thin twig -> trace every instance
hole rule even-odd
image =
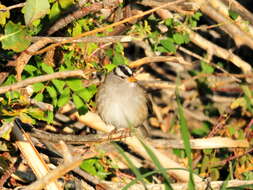
[[[154,56],[152,57],[145,57],[141,59],[139,59],[133,62],[131,62],[130,66],[134,68],[134,67],[138,67],[142,65],[147,63],[158,62],[174,62],[181,63],[186,65],[190,65],[186,62],[185,62],[179,58],[175,56]]]
[[[171,5],[180,3],[186,1],[184,0],[178,0],[176,1],[167,3],[160,6],[152,9],[150,10],[137,15],[135,15],[131,17],[127,18],[123,20],[104,27],[98,28],[91,31],[86,32],[81,34],[77,36],[61,42],[59,43],[53,44],[45,48],[34,53],[32,51],[31,54],[34,55],[41,54],[49,50],[50,49],[54,48],[61,45],[72,42],[72,41],[80,38],[83,37],[98,33],[98,32],[102,32],[106,30],[122,24],[132,21],[147,15],[152,13],[160,9],[165,8]]]
[[[103,3],[92,3],[90,6],[84,7],[68,15],[67,16],[60,19],[52,26],[50,28],[47,33],[47,35],[51,35],[60,29],[64,27],[75,20],[76,20],[85,16],[91,13],[99,11],[103,7],[102,4]]]
[[[19,8],[25,6],[25,3],[21,3],[7,7],[3,8],[0,9],[0,12],[4,12],[15,8]]]
[[[221,163],[219,164],[224,165],[228,162],[232,160],[238,159],[239,158],[243,156],[251,153],[252,151],[253,153],[253,148],[252,148],[247,151],[241,154],[232,156],[222,161],[219,162]]]

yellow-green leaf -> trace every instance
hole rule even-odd
[[[3,25],[1,26],[5,25],[6,21],[6,19],[10,17],[10,15],[9,10],[5,10],[7,11],[0,11],[0,25]],[[0,4],[0,9],[6,8],[4,5]]]
[[[29,25],[34,21],[42,17],[48,13],[49,11],[50,6],[48,0],[27,0],[24,9],[24,13],[25,21],[26,25]]]
[[[26,49],[30,44],[30,40],[27,38],[28,36],[25,29],[23,25],[12,23],[14,22],[9,21],[6,25],[4,31],[5,31],[5,35],[3,35],[0,39],[1,42],[2,40],[2,45],[3,49],[11,49],[17,52],[20,52]]]

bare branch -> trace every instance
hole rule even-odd
[[[34,53],[31,52],[31,54],[35,55],[44,53],[45,52],[52,48],[54,48],[63,44],[69,43],[72,42],[72,41],[80,38],[83,37],[98,33],[98,32],[102,32],[106,30],[122,24],[135,20],[142,17],[150,14],[160,9],[165,8],[173,4],[177,4],[186,1],[184,0],[178,0],[172,2],[166,3],[160,6],[147,11],[137,15],[135,15],[131,17],[125,19],[121,21],[108,25],[107,26],[92,30],[81,34],[75,37],[73,37],[67,40],[63,41],[62,42],[50,45],[50,46],[43,49]]]
[[[100,37],[96,36],[90,36],[78,39],[72,41],[73,43],[77,43],[81,42],[86,43],[90,42],[99,43],[104,43],[113,42],[111,43],[120,42],[131,42],[133,39],[134,38],[130,36],[126,36],[122,35],[124,36],[104,36]],[[38,36],[34,37],[34,36],[30,38],[32,39],[30,40],[34,41],[38,41],[45,38],[53,40],[51,41],[53,42],[61,42],[69,39],[71,37],[50,37]]]
[[[8,7],[2,8],[1,7],[0,12],[3,12],[11,10],[11,9],[20,8],[26,5],[24,4],[26,3],[19,3]]]
[[[2,87],[0,87],[0,94],[6,93],[6,92],[15,90],[35,83],[47,81],[59,78],[76,77],[80,77],[85,78],[86,73],[85,75],[84,71],[80,70],[76,70],[72,71],[64,71],[51,74],[44,75],[36,77],[30,78],[24,80],[11,85],[6,86]]]

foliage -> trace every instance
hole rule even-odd
[[[22,9],[4,10],[12,3],[0,4],[0,39],[1,47],[0,56],[0,88],[19,82],[16,73],[21,70],[21,80],[30,79],[60,72],[80,69],[87,73],[86,78],[71,77],[55,79],[48,81],[34,83],[28,86],[0,94],[0,121],[3,126],[18,117],[24,122],[38,126],[42,125],[56,128],[57,132],[63,130],[55,115],[60,113],[64,107],[73,103],[78,115],[83,115],[96,109],[95,96],[98,86],[94,81],[94,72],[99,76],[110,72],[120,64],[131,64],[131,61],[146,57],[175,57],[172,61],[147,64],[137,71],[147,84],[156,84],[151,87],[147,85],[148,92],[153,96],[154,114],[149,117],[150,124],[173,136],[182,138],[184,149],[172,149],[172,153],[185,167],[190,174],[189,189],[195,189],[193,178],[194,174],[213,180],[221,180],[225,181],[221,189],[226,189],[227,182],[232,179],[253,180],[252,163],[252,154],[248,153],[246,148],[230,148],[195,150],[191,146],[190,142],[193,138],[203,138],[217,136],[230,138],[236,140],[247,140],[251,147],[253,142],[252,137],[253,96],[251,74],[243,72],[240,64],[235,61],[246,60],[252,65],[252,50],[245,51],[236,40],[241,38],[231,35],[227,41],[216,37],[218,32],[221,37],[225,34],[215,29],[227,23],[212,23],[209,29],[209,21],[204,13],[194,9],[190,11],[182,6],[176,7],[170,18],[163,18],[157,11],[148,15],[102,31],[92,34],[92,37],[111,37],[123,35],[132,37],[132,41],[127,43],[115,42],[80,42],[76,43],[71,40],[51,49],[44,54],[35,55],[42,47],[37,47],[35,36],[46,36],[50,28],[61,26],[52,36],[60,36],[68,39],[72,37],[78,38],[85,33],[117,22],[118,15],[122,21],[129,7],[134,8],[133,15],[137,15],[151,7],[143,5],[141,1],[120,1],[113,5],[104,3],[101,9],[84,14],[94,3],[89,1],[82,5],[81,12],[75,0],[26,0],[25,5]],[[166,189],[172,189],[173,179],[168,176],[167,170],[149,147],[141,141],[142,145],[151,161],[144,172],[134,164],[124,151],[129,149],[123,145],[114,145],[127,164],[134,179],[126,184],[124,190],[137,183],[147,184],[155,180],[165,183]],[[119,169],[114,167],[107,157],[103,156],[84,160],[80,168],[92,175],[104,180],[109,180],[116,176],[120,179]],[[8,152],[11,158],[16,151],[10,137],[12,128],[6,129],[0,126],[0,152]],[[206,50],[194,40],[194,35],[188,31],[194,32],[217,46]],[[15,162],[1,154],[0,157],[1,175]],[[231,25],[241,20],[241,15],[231,8],[226,13]],[[228,50],[227,60],[223,57],[216,54],[218,47],[229,46],[229,44],[236,44]],[[42,109],[31,101],[52,106],[52,109]],[[79,135],[84,131],[70,125],[72,132]],[[249,32],[247,21],[242,20],[245,25],[244,31]],[[236,60],[232,55],[239,56]],[[8,73],[6,78],[1,77]]]
[[[88,172],[93,175],[97,176],[101,179],[105,179],[110,173],[111,172],[106,171],[105,167],[103,165],[100,160],[101,159],[95,158],[90,158],[92,159],[88,159],[82,162],[82,165],[81,163],[80,168],[87,172]]]

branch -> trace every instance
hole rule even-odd
[[[182,59],[179,58],[181,57],[171,56],[153,56],[151,57],[145,57],[132,62],[131,61],[130,67],[134,67],[132,68],[138,67],[142,65],[147,63],[160,62],[175,62],[180,63],[186,65],[192,65],[188,63]]]
[[[131,42],[133,39],[134,38],[130,36],[126,36],[122,35],[123,36],[100,36],[102,37],[94,36],[90,36],[82,38],[77,39],[72,41],[74,43],[80,43],[78,42],[86,43],[90,42],[99,43],[104,43],[113,42],[111,43],[118,42]],[[37,36],[35,37],[34,37],[29,38],[33,41],[38,41],[42,39],[49,39],[53,42],[61,42],[73,37],[51,37]]]
[[[35,83],[47,81],[59,78],[77,77],[80,77],[85,78],[86,73],[85,75],[84,71],[80,70],[76,70],[72,71],[64,71],[51,74],[44,75],[36,77],[30,78],[24,80],[11,85],[5,86],[4,87],[0,87],[0,94],[6,93],[6,92],[15,90]]]
[[[20,4],[16,4],[8,7],[1,8],[0,11],[1,12],[9,11],[9,10],[22,7],[25,6],[25,3],[18,3]]]
[[[68,40],[63,41],[59,43],[53,44],[45,48],[34,53],[33,52],[29,52],[33,55],[41,54],[51,49],[61,45],[64,44],[72,42],[72,41],[80,38],[83,37],[98,33],[98,32],[102,32],[106,30],[122,24],[135,20],[142,17],[150,14],[154,12],[163,8],[165,8],[174,4],[176,4],[186,1],[184,0],[177,0],[177,1],[166,3],[160,6],[147,11],[137,15],[135,15],[131,17],[125,19],[121,21],[108,25],[104,27],[99,28],[83,33],[77,36],[73,37]]]
[[[222,186],[225,182],[223,181],[214,181],[210,182],[206,180],[206,181],[196,183],[196,190],[210,189],[215,190],[220,190]],[[156,189],[163,190],[165,189],[165,185],[163,184],[146,184],[146,189],[142,184],[138,184],[136,183],[129,188],[129,189],[134,190],[151,190]],[[238,187],[238,189],[240,189],[239,187],[244,185],[248,185],[248,186],[253,184],[253,180],[229,180],[226,187],[228,188],[231,187]],[[122,189],[125,185],[126,184],[111,182],[103,181],[103,183],[107,184],[112,190],[117,189]],[[181,190],[188,189],[188,183],[177,183],[173,184],[173,182],[171,185],[173,189],[174,190]]]
[[[209,137],[211,138],[196,139],[192,139],[190,140],[191,148],[194,149],[204,149],[223,148],[234,148],[241,147],[245,148],[249,147],[249,144],[247,140],[234,140],[230,138],[224,137]],[[152,140],[153,143],[155,147],[160,148],[177,148],[182,149],[184,148],[183,141],[181,140],[158,139],[156,140]]]
[[[27,52],[35,52],[45,46],[49,43],[53,42],[52,41],[50,38],[46,38],[41,40],[40,40],[28,47],[26,51],[24,51],[19,55],[17,59],[13,61],[9,61],[8,66],[15,66],[15,67],[17,74],[17,78],[20,82],[21,78],[21,75],[23,70],[25,66],[28,62],[32,55]]]
[[[189,34],[189,37],[192,42],[208,52],[213,52],[211,53],[223,59],[227,60],[231,62],[239,68],[245,73],[250,73],[251,71],[251,65],[243,60],[238,56],[219,46],[211,42],[193,31],[188,27],[185,24],[184,27],[185,31]],[[157,13],[162,19],[166,19],[171,17],[171,13],[167,10],[162,9],[158,11],[164,10],[162,11],[164,12],[157,12]]]
[[[87,7],[84,7],[76,11],[71,14],[67,15],[66,17],[62,18],[59,20],[48,30],[47,35],[51,35],[60,29],[64,27],[73,21],[83,17],[93,12],[97,12],[97,11],[101,10],[102,6],[102,3],[93,3],[93,4]]]
[[[84,156],[72,158],[74,159],[69,162],[66,162],[59,166],[53,170],[49,172],[45,175],[30,185],[23,189],[26,190],[40,190],[44,188],[49,183],[54,181],[73,169],[78,167],[82,162],[84,159],[88,159],[93,157],[97,155],[96,154],[92,152],[87,152],[83,155]]]
[[[32,128],[28,133],[32,136],[37,138],[40,139],[52,142],[58,142],[62,140],[68,144],[95,144],[103,142],[109,142],[122,139],[127,137],[127,133],[125,136],[124,131],[120,130],[118,130],[112,134],[110,134],[110,135],[102,133],[103,134],[91,134],[83,136],[78,135],[62,134],[57,134],[51,133],[36,129],[37,128]]]
[[[180,181],[184,181],[185,182],[189,180],[189,173],[186,168],[185,169],[182,165],[171,159],[165,154],[161,152],[154,148],[154,147],[151,143],[144,139],[143,141],[156,155],[160,162],[163,166],[165,168],[182,168],[179,170],[174,170],[172,169],[167,172]],[[79,116],[79,121],[93,128],[104,132],[109,133],[114,129],[114,127],[109,125],[106,125],[98,115],[94,113],[90,112],[89,112],[84,115]],[[128,137],[123,140],[130,148],[142,156],[146,159],[150,161],[151,159],[150,157],[141,143],[137,137],[133,136],[134,137]],[[199,182],[203,179],[197,175],[194,174],[194,178],[195,182]]]

